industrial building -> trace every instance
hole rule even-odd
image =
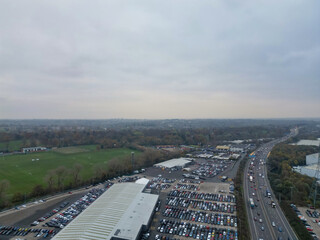
[[[185,167],[190,164],[193,160],[194,159],[188,158],[176,158],[178,159],[173,159],[163,162],[156,164],[153,166],[164,168],[172,168],[176,167],[181,168]]]
[[[216,150],[229,151],[230,149],[230,147],[225,145],[218,145],[217,147],[216,145]]]
[[[319,139],[317,140],[301,140],[296,143],[292,144],[293,145],[299,145],[314,146],[318,146],[319,148],[320,144],[320,140]]]
[[[48,149],[45,147],[37,146],[39,147],[32,147],[26,148],[22,148],[22,152],[25,153],[35,152],[44,151]]]
[[[103,194],[76,218],[53,238],[55,240],[111,240],[135,240],[140,238],[141,232],[145,230],[149,227],[156,204],[158,200],[158,195],[150,194],[142,192],[146,186],[145,184],[133,183],[123,183],[119,184],[115,184]]]
[[[306,156],[306,165],[317,164],[318,162],[319,153],[314,153],[316,154],[311,154]]]
[[[319,154],[320,153],[314,153],[316,154],[311,154],[306,156],[306,166],[301,166],[293,167],[293,170],[299,173],[307,175],[311,177],[315,177],[317,169]]]

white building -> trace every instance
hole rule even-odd
[[[319,148],[320,144],[320,140],[301,140],[295,144],[292,145],[301,145],[314,146],[318,146]]]
[[[38,147],[23,148],[22,147],[22,152],[25,153],[33,152],[44,151],[48,149],[45,147],[38,146]]]
[[[315,177],[316,172],[317,168],[319,153],[314,153],[316,154],[311,154],[306,156],[306,166],[301,166],[293,167],[293,170],[299,173],[310,176],[311,177]]]
[[[85,210],[52,239],[57,240],[135,240],[139,238],[142,230],[146,230],[150,224],[155,206],[158,200],[158,195],[144,193],[142,192],[146,186],[145,184],[131,183],[122,183],[120,184],[115,184],[103,194]]]
[[[178,159],[173,159],[156,164],[154,166],[158,167],[169,168],[180,167],[182,168],[186,166],[192,162],[194,160],[190,158],[176,158]]]
[[[316,154],[311,154],[306,156],[306,165],[317,164],[318,162],[319,153],[314,153]]]

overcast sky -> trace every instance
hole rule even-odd
[[[320,0],[249,1],[227,0],[160,0],[110,1],[82,0],[26,1],[1,0],[0,17],[0,118],[78,118],[82,119],[109,118],[144,118],[148,119],[171,118],[249,118],[320,117]]]

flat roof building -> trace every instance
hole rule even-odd
[[[314,146],[318,146],[319,148],[320,144],[320,140],[301,140],[296,143],[291,145],[301,145]]]
[[[142,230],[146,230],[150,223],[158,199],[158,195],[144,193],[142,192],[146,186],[145,184],[131,183],[123,183],[119,184],[115,184],[103,194],[85,210],[52,239],[57,240],[134,240],[138,239]]]
[[[223,145],[218,145],[217,147],[216,145],[216,150],[222,150],[227,151],[231,148],[229,146]]]
[[[314,153],[316,154],[311,154],[306,156],[306,165],[317,164],[318,162],[319,153]]]
[[[186,166],[187,165],[192,162],[192,159],[188,158],[176,158],[178,159],[173,159],[156,164],[153,166],[160,167],[169,168],[178,167],[182,167],[182,168]]]

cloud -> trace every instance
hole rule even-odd
[[[79,1],[58,1],[49,2],[37,1],[16,3],[4,0],[0,12],[0,94],[5,101],[0,102],[1,118],[114,118],[118,117],[139,118],[201,117],[230,116],[241,116],[262,117],[275,116],[280,117],[295,116],[299,111],[304,113],[306,117],[314,115],[314,111],[306,106],[319,107],[319,101],[320,29],[316,26],[320,20],[319,1],[270,1],[266,2],[246,1],[167,1]],[[32,106],[33,111],[22,111],[22,106]],[[257,111],[257,101],[265,111]],[[214,114],[205,110],[214,109]]]

